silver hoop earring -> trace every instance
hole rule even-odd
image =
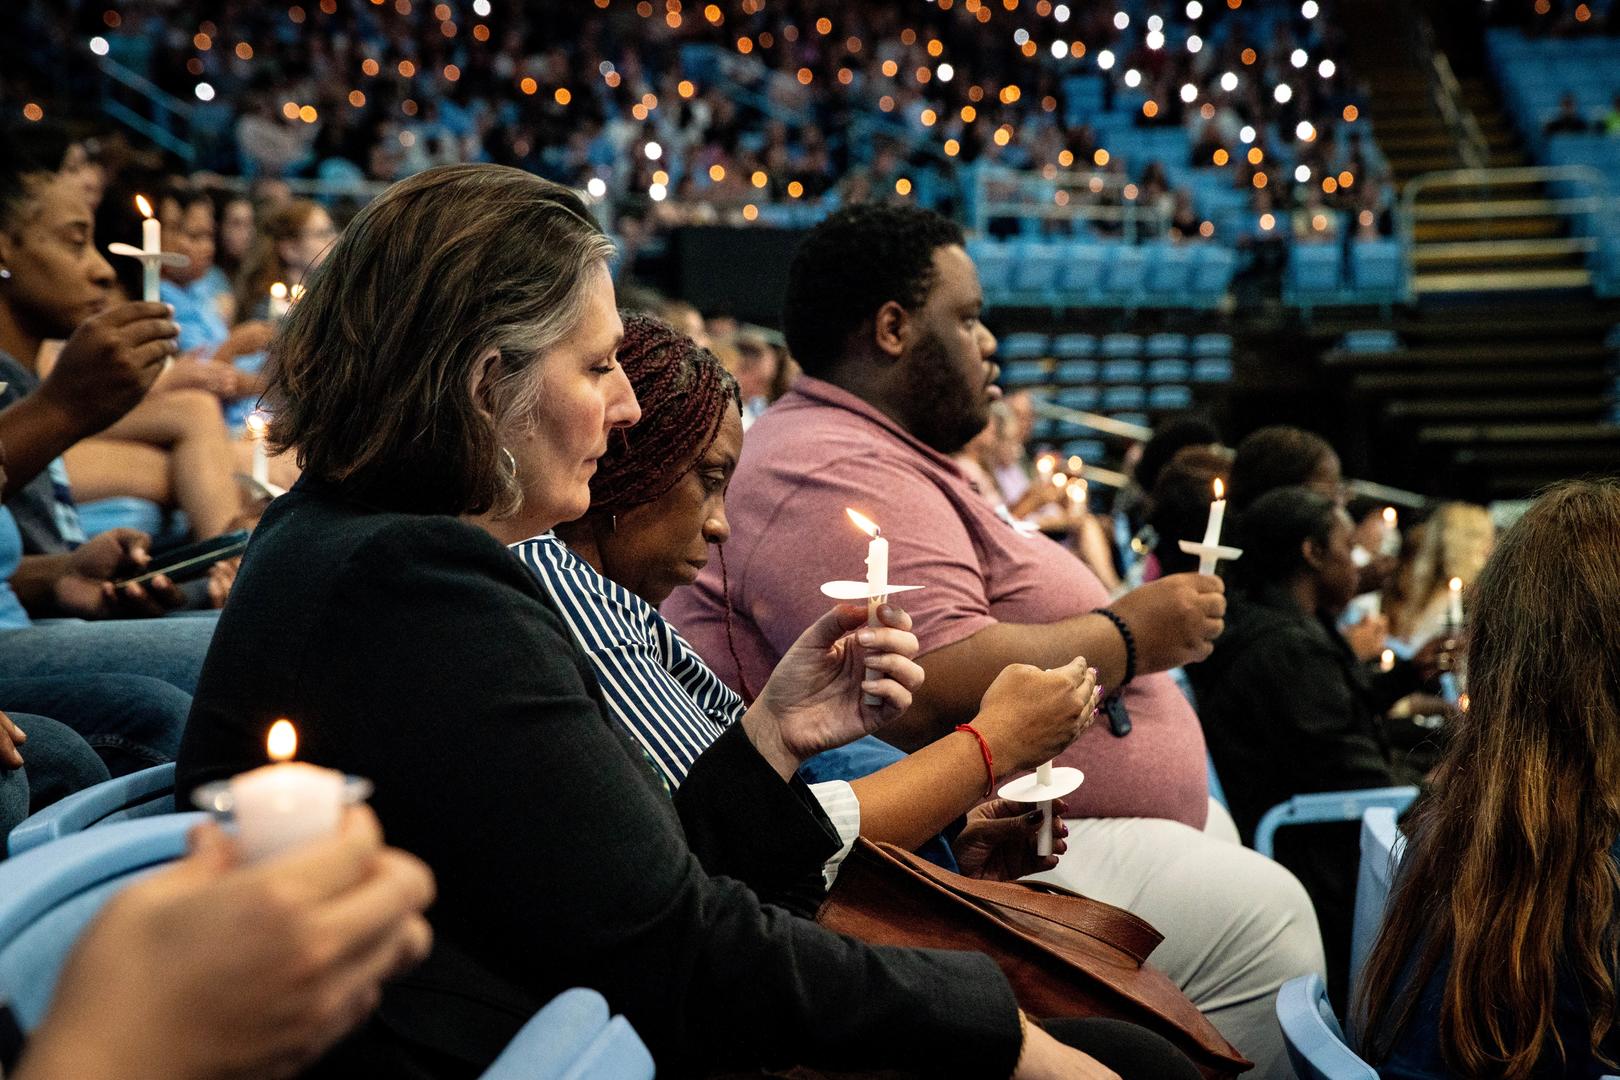
[[[503,446],[501,450],[505,458],[509,478],[514,480],[517,478],[518,470],[517,464],[514,456],[509,449]]]
[[[7,268],[0,267],[0,280],[10,279],[12,275],[11,271]]]
[[[609,533],[611,534],[616,533],[617,522],[617,518],[616,514],[610,514],[609,521]]]

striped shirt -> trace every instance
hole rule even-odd
[[[746,711],[742,699],[714,673],[691,646],[648,602],[602,575],[575,554],[551,532],[511,545],[511,549],[547,591],[590,661],[612,718],[639,742],[672,789],[681,785],[697,757]],[[846,781],[811,783],[810,788],[837,831],[843,846],[826,864],[828,887],[859,832],[859,801]]]

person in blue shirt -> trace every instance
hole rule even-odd
[[[1407,820],[1408,841],[1381,931],[1363,971],[1359,1017],[1361,1051],[1387,1079],[1428,1080],[1454,1076],[1514,1078],[1575,1077],[1590,1080],[1620,1071],[1620,951],[1620,844],[1620,482],[1567,482],[1548,491],[1504,534],[1476,584],[1465,631],[1470,703],[1454,722],[1431,789]]]

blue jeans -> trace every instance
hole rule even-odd
[[[10,830],[29,815],[67,795],[108,779],[108,770],[85,741],[66,726],[48,718],[8,709],[8,715],[29,738],[18,748],[25,762],[22,768],[12,769],[0,765],[0,855]]]
[[[188,694],[194,693],[204,658],[219,615],[212,611],[157,618],[99,621],[93,622],[71,619],[42,620],[27,628],[0,630],[0,677],[73,676],[96,674],[141,675],[160,680]]]
[[[111,775],[121,775],[176,759],[192,696],[159,679],[136,675],[74,675],[0,679],[0,707],[52,717],[78,734],[102,759]],[[22,752],[27,761],[33,745],[32,738]]]
[[[836,780],[850,781],[862,778],[903,759],[907,755],[877,737],[868,735],[843,746],[821,753],[803,764],[798,774],[807,784]],[[916,849],[916,854],[952,872],[959,869],[948,840],[960,830],[957,824],[947,830],[947,834],[937,835]]]

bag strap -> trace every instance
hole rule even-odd
[[[870,844],[862,840],[874,856],[904,868],[907,872],[984,910],[1003,907],[1071,929],[1127,953],[1140,966],[1163,940],[1162,934],[1146,921],[1129,912],[1057,886],[1036,883],[985,881],[954,874],[889,843]]]

